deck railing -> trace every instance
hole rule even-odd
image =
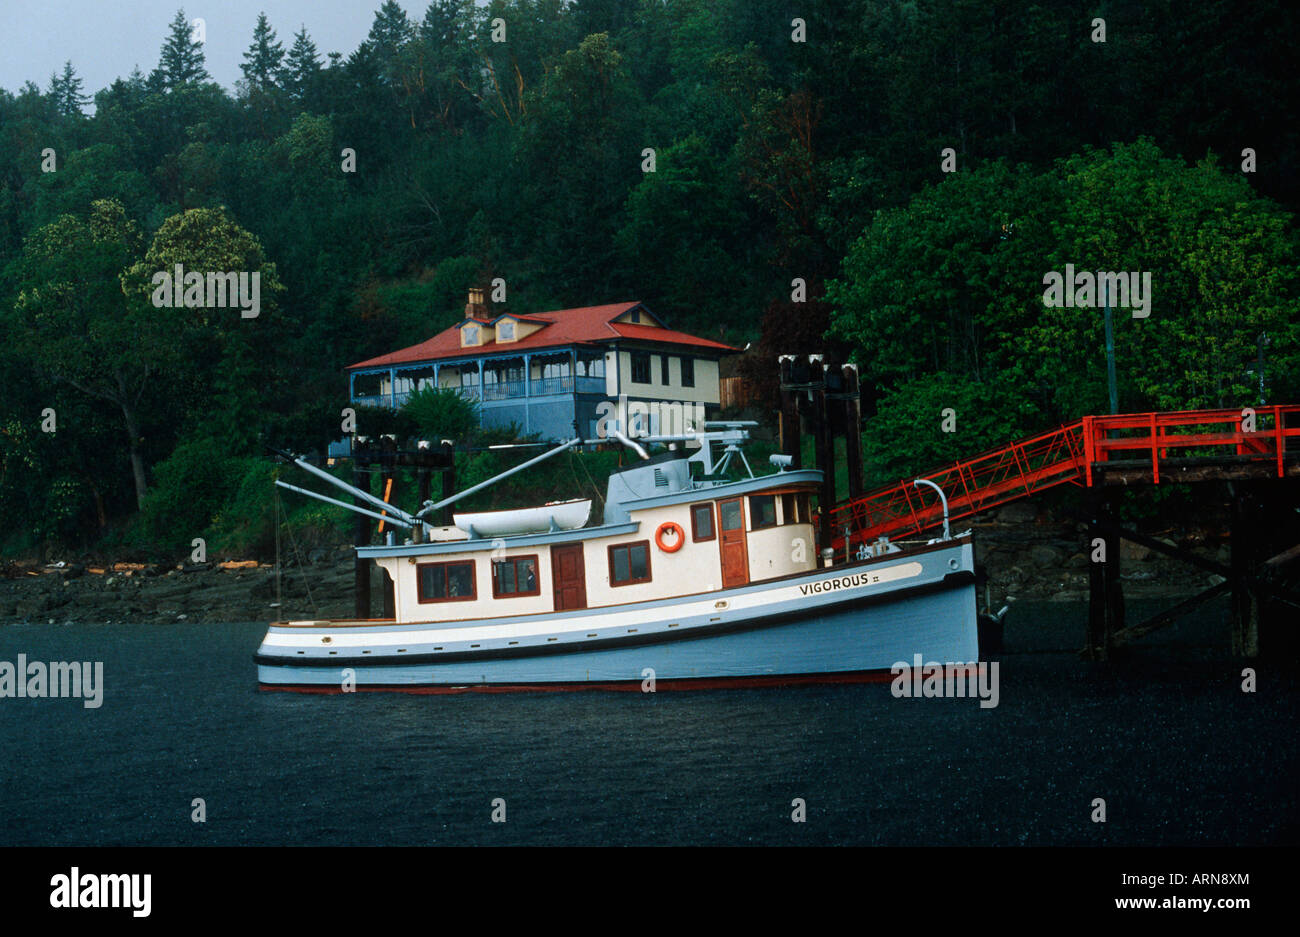
[[[537,379],[527,382],[521,380],[486,383],[481,388],[477,385],[447,388],[458,391],[465,399],[497,401],[566,394],[577,392],[603,394],[606,388],[605,377],[562,376],[554,378]],[[361,406],[384,407],[402,406],[410,396],[410,392],[402,392],[353,396],[352,402]]]

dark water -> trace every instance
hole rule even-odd
[[[973,700],[899,700],[886,685],[683,692],[428,696],[361,694],[322,697],[257,692],[252,657],[263,625],[25,625],[0,628],[0,660],[103,660],[105,704],[89,711],[77,700],[0,699],[0,844],[1259,844],[1297,841],[1297,676],[1260,664],[1259,693],[1241,693],[1241,665],[1227,658],[1225,608],[1216,605],[1109,666],[1085,665],[1074,652],[1082,637],[1083,606],[1027,603],[1014,608],[1000,670],[1000,706],[984,711]],[[491,801],[505,798],[507,823],[490,823]],[[191,823],[191,801],[206,800],[207,823]],[[1095,797],[1106,799],[1107,823],[1090,822]],[[807,803],[807,823],[791,823],[792,799]]]

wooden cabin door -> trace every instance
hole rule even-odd
[[[554,606],[556,611],[584,609],[588,606],[585,591],[585,570],[583,556],[583,544],[558,545],[551,548],[551,559],[553,576]]]
[[[743,506],[741,497],[719,502],[719,537],[723,588],[742,586],[749,582],[748,571],[748,564]]]

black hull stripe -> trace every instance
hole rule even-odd
[[[869,607],[914,596],[939,592],[974,584],[976,576],[968,570],[947,574],[939,581],[870,596],[854,597],[820,606],[811,610],[798,610],[693,629],[686,632],[657,632],[624,637],[577,641],[564,643],[405,655],[386,654],[382,656],[367,655],[320,657],[293,657],[255,653],[254,660],[258,665],[322,668],[403,666],[417,664],[444,663],[532,657],[559,654],[576,654],[618,648],[627,648],[710,638],[723,634],[764,629],[850,607]]]

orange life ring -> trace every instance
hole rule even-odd
[[[672,553],[677,551],[685,544],[685,530],[678,524],[674,522],[665,522],[658,527],[655,536],[655,542],[659,549],[666,553]],[[664,534],[669,531],[675,532],[677,544],[671,546],[666,546],[664,540]]]

